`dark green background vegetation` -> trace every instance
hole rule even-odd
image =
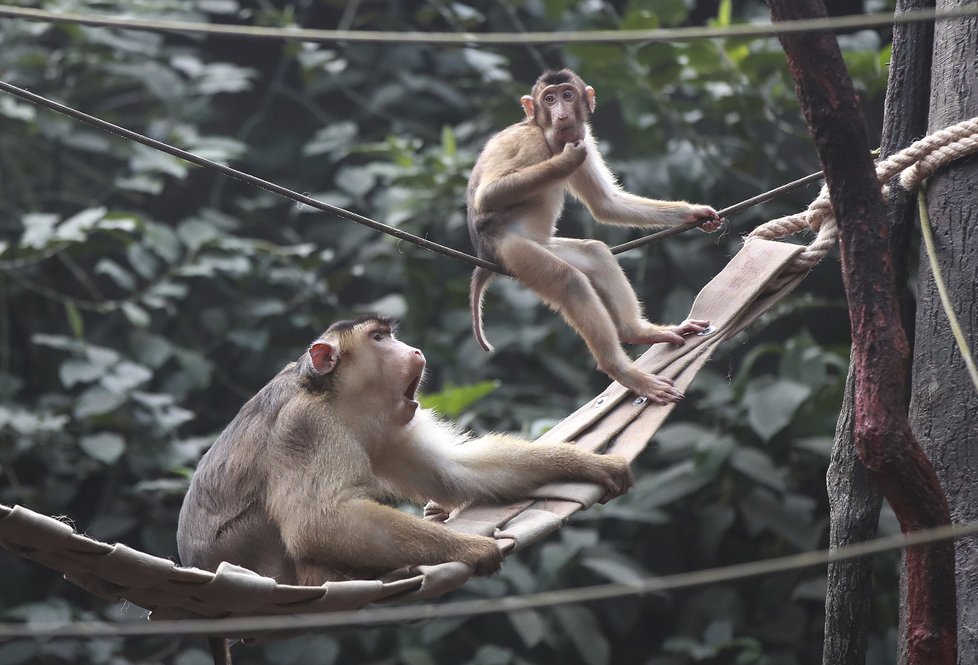
[[[579,339],[529,293],[508,280],[496,280],[486,305],[487,332],[499,353],[486,357],[472,341],[467,307],[468,267],[103,133],[8,96],[0,96],[0,501],[70,518],[84,533],[175,559],[175,518],[195,461],[245,400],[332,321],[368,310],[402,318],[402,338],[424,349],[431,368],[425,390],[444,412],[476,430],[499,429],[535,436],[607,385]],[[306,44],[155,34],[1,19],[0,78],[144,133],[468,252],[463,199],[468,171],[488,134],[521,118],[517,100],[544,66],[572,66],[598,90],[594,127],[614,170],[632,191],[662,198],[683,198],[722,207],[818,168],[776,39],[614,46],[477,48]],[[679,572],[814,549],[826,542],[825,468],[847,364],[848,326],[836,260],[830,259],[787,301],[719,353],[636,466],[637,486],[627,497],[580,515],[544,545],[510,558],[499,575],[470,584],[453,597],[492,597]],[[817,570],[610,603],[397,628],[330,632],[236,651],[238,663],[404,663],[735,664],[797,665],[820,663],[824,575]],[[492,31],[661,27],[765,18],[763,3],[743,2],[731,18],[728,3],[687,0],[456,2],[164,0],[86,2],[45,0],[32,6],[203,21],[283,26]],[[762,221],[801,209],[817,192],[812,187],[734,218],[724,236],[690,234],[620,257],[653,319],[682,320],[695,293],[738,248],[741,235]],[[33,621],[143,618],[140,608],[105,604],[68,584],[56,573],[2,552],[0,619]],[[201,639],[149,639],[0,643],[0,663],[161,663],[203,665],[210,662]],[[888,56],[886,31],[849,33],[840,38],[876,137]],[[893,647],[895,559],[878,559],[877,622],[870,662],[886,663]],[[561,233],[622,242],[638,232],[600,227],[575,203],[566,209]]]

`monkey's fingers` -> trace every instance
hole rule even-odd
[[[670,332],[683,336],[700,333],[707,329],[710,324],[708,320],[701,320],[687,319],[680,324],[672,328]]]
[[[718,214],[714,213],[714,216],[700,218],[698,226],[702,231],[710,233],[714,232],[722,228],[727,221],[726,218],[721,218]]]
[[[425,505],[423,511],[423,519],[427,521],[438,523],[443,523],[450,517],[450,512],[434,501],[432,500]]]

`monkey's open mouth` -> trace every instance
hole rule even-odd
[[[422,378],[420,374],[414,378],[408,386],[404,394],[404,396],[408,401],[413,402],[415,401],[416,394],[420,384]]]

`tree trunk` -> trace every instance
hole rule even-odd
[[[855,379],[854,439],[860,458],[894,510],[905,533],[950,523],[948,504],[933,468],[912,434],[906,411],[909,344],[901,326],[889,229],[884,216],[884,206],[869,151],[864,121],[835,37],[829,32],[783,35],[781,41],[826,176],[831,202],[839,224],[843,279],[849,304],[852,339],[852,363]],[[953,546],[942,543],[908,549],[904,558],[908,592],[907,597],[908,637],[907,662],[911,665],[953,665],[956,661],[956,626]],[[775,21],[825,16],[821,0],[768,0]]]
[[[978,521],[978,397],[954,342],[936,291],[926,256],[921,249],[916,326],[916,345],[913,362],[913,397],[910,410],[913,429],[933,461],[947,492],[955,521]],[[978,298],[975,291],[978,280],[978,160],[958,161],[931,177],[927,189],[930,219],[933,226],[939,266],[948,285],[951,301],[973,353],[978,345]],[[972,18],[941,23],[936,31],[933,58],[930,130],[939,129],[978,114],[978,20]],[[978,663],[978,540],[964,538],[955,547],[960,664]],[[939,10],[974,3],[940,0]]]
[[[826,481],[830,508],[830,548],[870,539],[876,535],[882,500],[882,493],[858,458],[854,442],[853,415],[854,367],[850,367]],[[888,156],[909,144],[926,131],[933,31],[932,23],[895,25],[881,141],[881,157]],[[823,665],[865,665],[872,593],[871,560],[861,559],[828,565],[823,658]],[[907,279],[908,250],[915,214],[915,196],[901,189],[893,189],[887,203],[887,214],[897,287],[903,295],[902,319],[906,331],[911,298],[906,287]],[[897,13],[933,6],[933,0],[898,0]]]

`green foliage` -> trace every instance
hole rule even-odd
[[[402,338],[424,349],[430,367],[424,404],[472,428],[540,434],[607,384],[578,338],[530,293],[508,280],[496,280],[486,302],[487,333],[500,351],[485,357],[470,336],[467,267],[184,163],[4,95],[0,106],[0,500],[71,518],[82,532],[174,558],[176,514],[194,464],[243,402],[331,322],[368,310],[402,318]],[[109,120],[451,246],[470,250],[463,203],[467,174],[488,134],[521,118],[516,101],[544,64],[573,66],[597,88],[600,103],[593,123],[611,165],[634,192],[727,205],[816,168],[776,40],[492,49],[258,42],[5,20],[0,23],[0,71],[4,79]],[[680,572],[813,548],[825,541],[824,470],[844,375],[848,331],[835,267],[817,269],[799,294],[721,353],[636,465],[637,488],[621,500],[583,513],[546,543],[511,558],[498,576],[469,584],[459,597],[492,597]],[[817,663],[821,621],[820,576],[806,572],[617,602],[411,626],[321,634],[237,650],[237,663],[321,663],[655,663]],[[669,27],[695,21],[729,25],[764,13],[762,4],[686,1],[470,3],[289,2],[106,0],[97,9],[109,14],[283,26],[486,31]],[[654,319],[681,319],[694,295],[736,249],[740,238],[691,234],[620,258]],[[105,603],[77,590],[47,570],[0,553],[11,573],[0,580],[3,620],[143,619],[139,608]],[[15,641],[0,645],[1,663],[207,663],[200,639]],[[887,48],[873,33],[843,37],[847,61],[868,103],[882,94]],[[596,226],[578,205],[568,205],[560,232],[620,242],[637,232]],[[732,219],[735,232],[807,204],[811,190]],[[89,9],[87,3],[41,0],[35,5],[64,11]]]

